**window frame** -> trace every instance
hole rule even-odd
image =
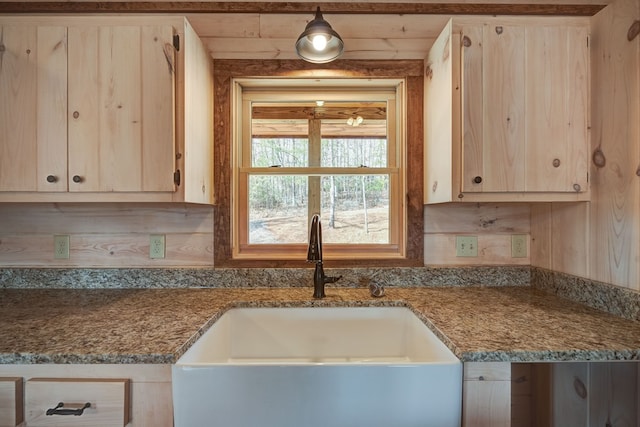
[[[273,260],[253,260],[233,259],[231,236],[232,194],[231,188],[232,174],[231,169],[233,116],[231,83],[233,78],[249,77],[297,78],[404,78],[407,84],[406,89],[406,140],[407,144],[405,177],[407,185],[406,198],[407,215],[406,219],[407,235],[404,259],[355,260],[348,258],[331,261],[331,267],[424,267],[424,223],[423,186],[424,97],[425,62],[420,59],[388,60],[339,60],[320,66],[295,59],[214,59],[214,187],[215,205],[212,211],[213,230],[213,268],[310,268],[305,259]]]
[[[260,168],[251,166],[252,131],[251,126],[253,104],[299,102],[314,102],[319,99],[328,102],[385,102],[387,106],[387,167],[366,169],[366,175],[388,175],[390,183],[389,193],[389,242],[385,244],[341,244],[325,242],[323,250],[324,259],[340,259],[346,257],[353,259],[403,259],[405,255],[406,226],[404,220],[406,216],[405,200],[401,195],[405,193],[405,117],[405,79],[297,79],[237,78],[232,80],[234,122],[232,150],[233,173],[232,186],[233,204],[232,227],[232,255],[234,259],[247,259],[251,260],[305,258],[307,249],[307,244],[250,244],[249,239],[248,181],[251,174],[280,176],[287,175],[315,176],[344,175],[358,176],[365,172],[362,168],[332,168],[317,166],[310,166],[302,168]],[[321,137],[318,125],[318,129],[309,129],[309,143],[313,144],[312,135]],[[308,219],[320,208],[313,205],[310,195]],[[315,121],[320,119],[310,119],[309,124]]]

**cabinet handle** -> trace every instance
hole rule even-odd
[[[83,179],[82,177],[78,175],[74,175],[72,179],[74,183],[80,183],[84,180]]]
[[[482,183],[482,177],[480,176],[476,176],[473,180],[473,181],[475,184],[479,184]]]
[[[58,415],[69,415],[80,416],[83,414],[84,410],[91,407],[91,405],[89,402],[85,403],[83,407],[75,409],[64,408],[64,403],[60,402],[53,408],[47,409],[46,414],[47,416]]]
[[[58,178],[56,176],[52,175],[48,175],[46,178],[46,181],[50,183],[54,183],[58,181]]]

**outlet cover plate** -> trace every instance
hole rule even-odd
[[[70,235],[54,235],[54,259],[70,259],[70,250],[69,252],[70,244]]]
[[[527,235],[511,235],[511,242],[512,258],[527,258]]]
[[[478,243],[477,236],[456,236],[456,257],[478,257]]]
[[[165,258],[165,235],[150,235],[150,242],[149,257],[152,259],[160,259]]]

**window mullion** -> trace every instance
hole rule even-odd
[[[321,166],[321,119],[309,119],[309,167],[317,167]],[[321,176],[310,176],[308,179],[308,218],[310,219],[314,213],[320,214],[321,208]]]

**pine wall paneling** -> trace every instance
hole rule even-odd
[[[425,206],[425,245],[424,256],[426,265],[501,265],[505,264],[522,265],[530,265],[530,247],[527,251],[528,256],[523,258],[511,258],[511,236],[515,234],[520,235],[526,235],[529,242],[530,226],[530,205],[525,203],[513,203],[459,204],[453,204],[431,205]],[[456,235],[478,236],[478,257],[456,257]]]
[[[616,0],[592,18],[591,33],[591,142],[592,158],[599,161],[599,167],[592,161],[590,170],[591,202],[587,204],[556,204],[532,207],[532,265],[546,268],[640,291],[640,179],[637,172],[640,168],[640,36],[628,40],[628,32],[633,23],[640,19],[640,3],[635,0]]]
[[[116,204],[92,204],[0,204],[0,267],[213,267],[213,207],[196,205]],[[53,259],[53,236],[57,234],[68,234],[70,238],[70,259]],[[166,255],[164,259],[149,259],[149,234],[164,234],[166,238]]]

